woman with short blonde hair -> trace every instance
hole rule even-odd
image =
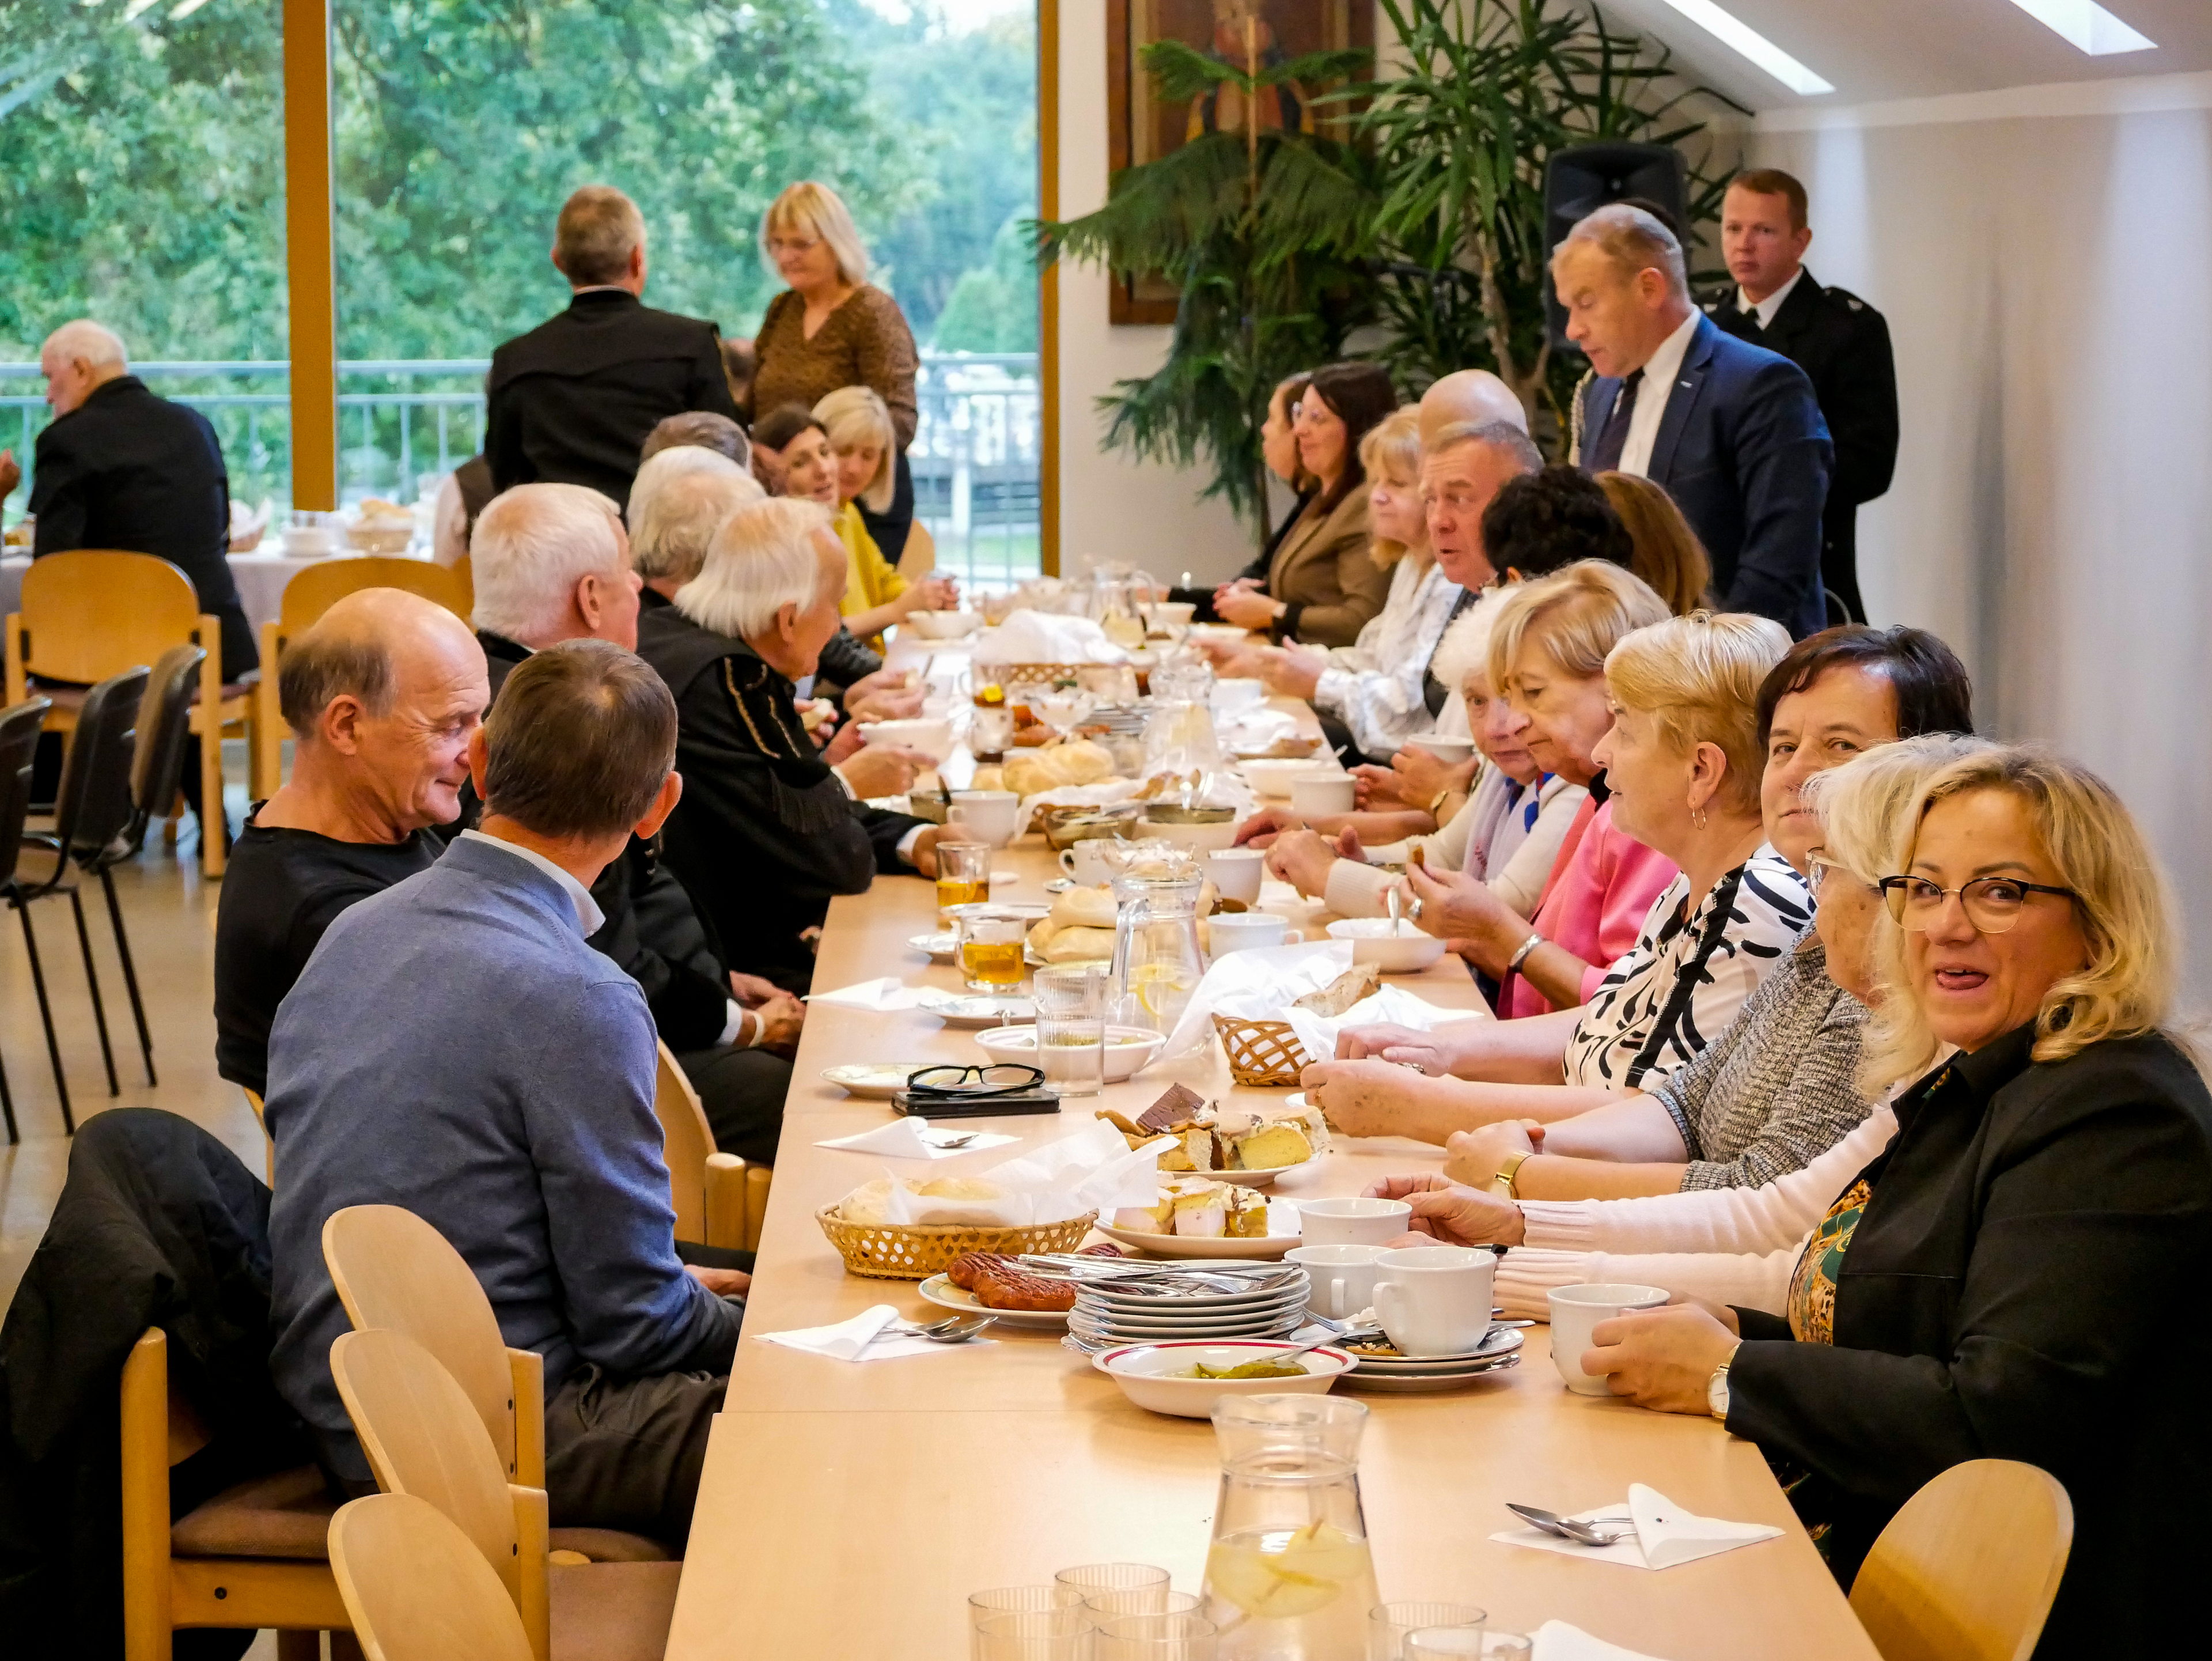
[[[755,369],[739,413],[749,423],[789,404],[811,409],[840,387],[872,389],[886,407],[894,437],[882,447],[892,478],[890,492],[875,494],[884,506],[865,508],[870,533],[894,567],[902,551],[913,514],[913,490],[904,453],[916,433],[918,356],[910,329],[891,295],[867,281],[867,253],[852,216],[837,194],[826,185],[803,180],[788,187],[772,203],[762,222],[761,246],[767,262],[789,289],[770,301],[754,340]]]
[[[812,412],[833,453],[835,515],[831,527],[848,554],[848,582],[839,607],[850,633],[879,654],[884,648],[881,631],[901,622],[915,610],[951,610],[958,604],[957,587],[950,578],[933,575],[911,586],[884,556],[871,532],[866,513],[889,508],[893,489],[894,431],[889,411],[872,388],[856,386],[836,389],[820,400]]]
[[[1633,547],[1630,569],[1656,592],[1678,617],[1707,605],[1711,575],[1711,560],[1696,534],[1666,489],[1638,476],[1614,471],[1598,474],[1595,480],[1626,528]]]

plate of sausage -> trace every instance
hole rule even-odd
[[[946,1271],[922,1280],[917,1289],[925,1299],[941,1307],[964,1312],[989,1311],[1008,1324],[1055,1329],[1064,1329],[1076,1287],[1071,1281],[1041,1276],[1022,1271],[1012,1259],[998,1254],[970,1253],[955,1260]]]

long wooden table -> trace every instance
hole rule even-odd
[[[993,1342],[873,1364],[840,1363],[749,1339],[742,1344],[712,1439],[667,1654],[672,1661],[842,1657],[958,1661],[967,1654],[965,1597],[974,1589],[1045,1581],[1060,1567],[1108,1559],[1157,1562],[1194,1592],[1201,1579],[1218,1468],[1210,1426],[1141,1411],[1053,1333],[999,1329]],[[1454,1394],[1363,1396],[1371,1409],[1360,1470],[1382,1596],[1474,1602],[1504,1628],[1528,1631],[1554,1617],[1667,1661],[1744,1661],[1786,1654],[1808,1661],[1873,1661],[1876,1654],[1753,1447],[1706,1419],[1658,1415],[1565,1390],[1540,1327],[1530,1329],[1522,1364]],[[983,1061],[972,1036],[920,1013],[885,1013],[815,1005],[800,1048],[746,1325],[750,1335],[825,1324],[887,1301],[909,1318],[933,1313],[911,1283],[849,1276],[812,1214],[892,1163],[815,1144],[886,1123],[889,1104],[854,1100],[820,1079],[823,1068],[851,1062]],[[1513,1524],[1507,1500],[1565,1512],[1621,1500],[1639,1480],[1698,1513],[1784,1525],[1784,1537],[1656,1573],[1499,1544],[1487,1536]],[[831,907],[813,985],[823,991],[889,973],[950,989],[958,977],[906,943],[937,928],[933,885],[888,878]],[[973,1122],[1036,1145],[1084,1128],[1100,1105],[1139,1111],[1175,1080],[1214,1098],[1280,1097],[1233,1086],[1218,1043],[1048,1116]],[[1278,1183],[1283,1197],[1352,1194],[1383,1173],[1434,1168],[1438,1150],[1407,1141],[1357,1141]],[[1050,859],[1033,836],[994,859],[1020,882],[994,886],[994,899],[1042,900]],[[1466,1007],[1477,995],[1454,958],[1407,983],[1432,1003]],[[953,1159],[895,1162],[902,1175],[976,1171],[1021,1151],[1002,1147]]]

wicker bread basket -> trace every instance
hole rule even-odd
[[[864,1277],[918,1281],[946,1269],[956,1257],[974,1250],[1012,1255],[1073,1250],[1098,1217],[1095,1210],[1060,1222],[1019,1227],[879,1224],[862,1225],[844,1222],[834,1203],[818,1208],[815,1214],[823,1232],[840,1253],[849,1273]]]
[[[1294,1030],[1287,1022],[1230,1018],[1217,1013],[1212,1017],[1237,1084],[1253,1086],[1286,1087],[1298,1084],[1305,1055]]]

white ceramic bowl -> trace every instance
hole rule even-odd
[[[1139,837],[1164,839],[1176,847],[1200,855],[1224,849],[1233,845],[1239,821],[1234,815],[1218,822],[1192,824],[1156,821],[1148,817],[1140,818],[1137,828]]]
[[[1306,775],[1334,775],[1337,770],[1318,764],[1311,757],[1284,759],[1248,759],[1237,764],[1237,770],[1260,797],[1286,800],[1291,796],[1293,781]]]
[[[296,557],[314,557],[337,553],[344,547],[343,532],[331,527],[290,526],[284,528],[282,533],[283,551],[288,556]]]
[[[1217,718],[1224,718],[1263,704],[1267,696],[1264,682],[1255,678],[1229,678],[1217,679],[1213,684],[1210,701],[1212,709]]]
[[[1471,739],[1431,734],[1413,737],[1407,740],[1409,745],[1421,749],[1444,763],[1455,765],[1463,764],[1472,757],[1474,752],[1474,744]]]
[[[1124,1080],[1141,1072],[1156,1058],[1165,1040],[1165,1035],[1151,1029],[1131,1025],[1108,1025],[1104,1050],[1104,1080],[1109,1083]],[[1033,1024],[989,1029],[977,1033],[976,1041],[994,1060],[1031,1066],[1036,1064],[1036,1028]]]
[[[361,520],[346,531],[347,544],[356,551],[372,555],[392,556],[404,553],[411,541],[415,527],[412,519],[375,518]]]
[[[1115,1380],[1133,1404],[1168,1415],[1209,1419],[1215,1402],[1224,1396],[1327,1393],[1339,1376],[1353,1369],[1354,1359],[1341,1350],[1326,1348],[1315,1349],[1291,1364],[1305,1367],[1305,1377],[1231,1380],[1175,1378],[1201,1362],[1214,1367],[1231,1366],[1297,1347],[1285,1342],[1249,1340],[1196,1340],[1120,1346],[1093,1357],[1092,1366]]]
[[[902,627],[910,627],[918,637],[933,640],[958,639],[975,632],[981,627],[981,620],[975,613],[963,611],[916,611],[908,614]]]
[[[943,763],[952,747],[951,722],[945,719],[913,718],[861,724],[860,730],[865,745],[890,745],[910,749],[929,755],[933,762]]]
[[[1447,946],[1444,940],[1425,934],[1411,923],[1401,922],[1399,934],[1393,938],[1389,918],[1342,919],[1328,925],[1328,934],[1334,939],[1352,940],[1354,945],[1354,964],[1370,964],[1384,973],[1413,973],[1425,969],[1439,959]]]

